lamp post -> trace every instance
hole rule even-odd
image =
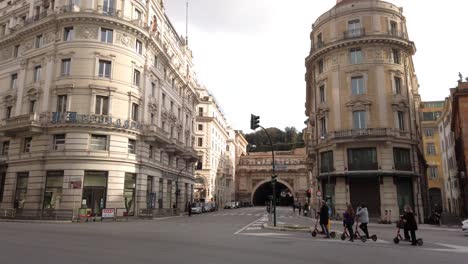
[[[191,166],[190,165],[186,165],[185,167],[178,172],[176,180],[176,193],[175,191],[176,196],[175,207],[177,211],[178,209],[178,198],[180,194],[179,183],[179,178],[182,172],[187,169],[187,168]]]

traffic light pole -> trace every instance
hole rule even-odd
[[[263,129],[263,130],[266,134],[269,140],[270,145],[272,154],[272,181],[271,179],[272,189],[273,193],[272,194],[273,198],[272,199],[273,220],[274,227],[276,227],[277,222],[276,213],[276,180],[277,182],[275,171],[275,161],[274,150],[271,138],[269,134],[265,128],[261,126],[258,126]]]

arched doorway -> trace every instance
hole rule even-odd
[[[271,198],[273,193],[272,187],[270,181],[266,181],[255,189],[252,200],[253,206],[264,206],[268,202],[269,202]],[[281,182],[278,182],[275,184],[277,203],[278,206],[291,206],[294,201],[293,192],[290,188]]]

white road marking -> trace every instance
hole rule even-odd
[[[446,247],[448,248],[424,248],[424,250],[434,251],[443,252],[463,253],[468,253],[468,247],[464,246],[453,245],[449,244],[439,243],[434,243],[440,246]]]
[[[263,228],[261,227],[250,227],[245,230],[260,230]]]
[[[233,234],[236,235],[248,228],[259,221],[263,219],[263,217],[261,218],[256,220],[240,229]]]
[[[252,216],[252,214],[248,213],[247,216]]]
[[[245,215],[245,213],[240,213],[239,216]]]
[[[240,235],[256,236],[288,236],[291,234],[279,233],[243,233]]]

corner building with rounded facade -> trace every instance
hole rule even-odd
[[[346,208],[346,204],[351,203],[355,209],[361,203],[366,204],[372,219],[384,219],[391,212],[391,219],[396,220],[406,204],[411,205],[422,221],[423,213],[421,190],[424,159],[421,154],[421,141],[418,111],[420,99],[412,57],[416,50],[414,43],[409,40],[402,9],[390,3],[376,0],[343,0],[337,2],[336,6],[318,18],[314,24],[311,36],[312,43],[310,53],[306,60],[306,114],[309,118],[306,134],[309,160],[312,165],[312,189],[322,189],[325,197],[330,195],[335,213],[340,217]]]
[[[100,215],[103,208],[116,208],[130,215],[137,215],[140,209],[153,208],[167,209],[176,207],[183,209],[192,198],[194,179],[193,168],[197,155],[193,147],[194,110],[199,101],[195,91],[196,82],[194,78],[191,53],[185,40],[176,33],[164,11],[164,4],[162,0],[139,1],[135,0],[45,1],[20,0],[0,2],[0,113],[1,117],[0,134],[1,149],[0,164],[0,208],[39,209],[56,209],[89,208],[92,215]]]

